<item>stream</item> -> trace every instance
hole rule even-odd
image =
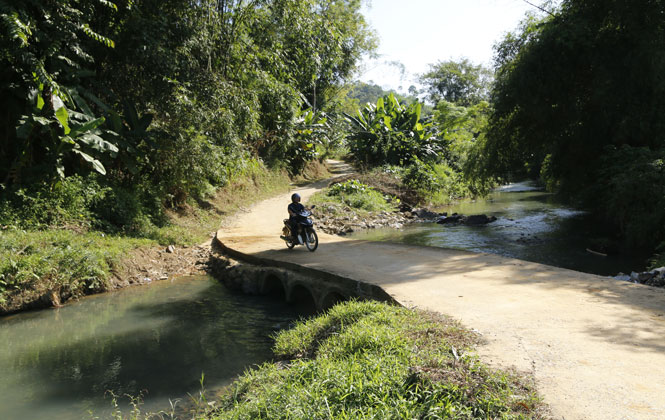
[[[645,263],[641,258],[622,255],[600,256],[587,251],[587,247],[593,249],[593,240],[612,234],[587,214],[558,202],[554,195],[542,191],[529,182],[521,182],[496,188],[486,199],[466,200],[436,210],[450,214],[457,213],[466,215],[483,214],[496,216],[498,220],[485,226],[449,226],[432,223],[418,223],[399,229],[383,228],[352,233],[349,237],[355,239],[382,241],[492,253],[514,258],[595,274],[613,276],[620,272],[628,273],[644,269]]]
[[[191,276],[89,297],[57,309],[34,311],[0,318],[0,419],[38,419],[108,418],[112,411],[111,392],[119,396],[142,396],[144,412],[168,411],[173,400],[186,401],[201,390],[200,381],[203,374],[205,389],[214,390],[227,385],[247,368],[271,358],[272,334],[289,327],[300,315],[297,308],[270,297],[249,296],[233,293],[208,276]],[[585,213],[561,204],[552,195],[539,190],[528,182],[500,187],[485,199],[464,201],[438,210],[450,213],[495,215],[499,220],[484,226],[448,226],[431,223],[417,223],[401,229],[378,229],[352,233],[351,238],[451,248],[490,253],[601,275],[613,275],[643,268],[644,261],[626,256],[600,256],[587,251],[593,239],[609,234]],[[120,401],[120,407],[126,415],[131,408],[126,397]]]
[[[156,412],[170,409],[170,400],[181,399],[181,406],[189,400],[188,393],[195,396],[202,390],[199,382],[203,373],[205,389],[212,390],[227,385],[247,368],[271,358],[272,334],[291,325],[299,316],[294,307],[274,298],[242,295],[231,292],[216,280],[205,276],[192,276],[85,298],[58,309],[34,311],[0,318],[0,419],[69,419],[92,418],[89,412],[106,419],[112,411],[110,391],[122,397],[121,407],[126,415],[130,409],[126,395],[137,396],[143,394],[142,411]]]

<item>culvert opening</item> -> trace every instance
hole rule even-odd
[[[291,303],[295,306],[300,313],[307,315],[315,314],[317,310],[316,302],[311,292],[305,286],[297,285],[293,287],[289,301]]]
[[[286,294],[284,286],[282,280],[276,275],[272,274],[268,274],[264,279],[263,286],[261,292],[262,294],[271,296],[276,297],[282,300],[286,300]]]
[[[321,302],[321,310],[325,310],[329,309],[338,303],[343,302],[348,300],[348,298],[340,293],[335,292],[331,292],[326,295]]]

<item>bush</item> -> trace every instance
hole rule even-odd
[[[42,228],[48,226],[70,224],[87,224],[91,216],[91,206],[109,190],[100,186],[97,182],[95,177],[82,178],[78,176],[73,176],[59,181],[52,186],[42,185],[5,191],[0,202],[0,224],[26,228]]]
[[[338,196],[344,194],[362,193],[375,190],[371,187],[366,185],[355,179],[339,183],[335,184],[329,188],[328,193],[329,196]]]
[[[382,98],[379,98],[376,105],[370,104],[358,112],[356,117],[346,115],[351,127],[351,134],[347,137],[352,156],[359,163],[372,166],[379,166],[384,164],[399,165],[407,165],[417,160],[432,161],[438,159],[441,148],[440,140],[435,136],[435,128],[429,119],[421,119],[422,104],[417,103],[402,105],[392,93]]]
[[[111,237],[96,233],[81,234],[67,230],[27,231],[10,228],[0,232],[0,312],[18,308],[23,304],[38,300],[46,293],[51,291],[70,296],[79,296],[108,289],[111,269],[131,249],[148,243],[144,241]]]
[[[412,190],[425,196],[437,190],[440,186],[436,174],[430,165],[425,164],[421,161],[417,161],[408,166],[403,175],[403,182],[405,186]]]
[[[309,203],[319,205],[327,202],[331,202],[345,205],[358,210],[373,212],[384,211],[388,211],[392,209],[385,196],[380,192],[369,186],[355,179],[333,185],[323,193],[316,193],[309,201]]]

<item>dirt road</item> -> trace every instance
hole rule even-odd
[[[320,247],[312,254],[302,247],[289,251],[279,237],[290,194],[259,203],[238,218],[233,225],[217,232],[218,239],[226,246],[243,253],[268,259],[281,260],[379,285],[403,305],[437,311],[458,318],[468,327],[478,330],[488,342],[478,349],[485,360],[495,365],[531,372],[536,378],[539,389],[557,419],[665,419],[665,290],[493,255],[443,249],[350,240],[320,233]],[[325,183],[297,189],[304,201]]]

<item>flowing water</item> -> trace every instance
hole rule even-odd
[[[401,229],[379,229],[354,233],[351,238],[412,244],[500,254],[504,256],[591,273],[614,276],[619,272],[644,269],[644,261],[638,258],[618,255],[599,256],[586,250],[594,248],[594,240],[611,234],[584,212],[566,206],[557,201],[554,196],[538,189],[528,182],[508,185],[498,188],[486,199],[468,200],[438,210],[450,214],[457,212],[465,215],[484,214],[497,216],[498,220],[485,226],[449,226],[432,223],[414,224]]]
[[[204,387],[211,389],[229,384],[235,376],[251,365],[264,362],[271,357],[272,334],[290,325],[299,315],[294,308],[276,299],[233,294],[217,281],[205,276],[193,276],[86,298],[59,309],[36,311],[0,318],[0,419],[71,419],[90,418],[89,409],[104,419],[111,411],[110,391],[118,395],[144,395],[144,411],[169,410],[169,399],[188,400],[187,394],[197,395],[201,388],[199,381],[204,372]]]

